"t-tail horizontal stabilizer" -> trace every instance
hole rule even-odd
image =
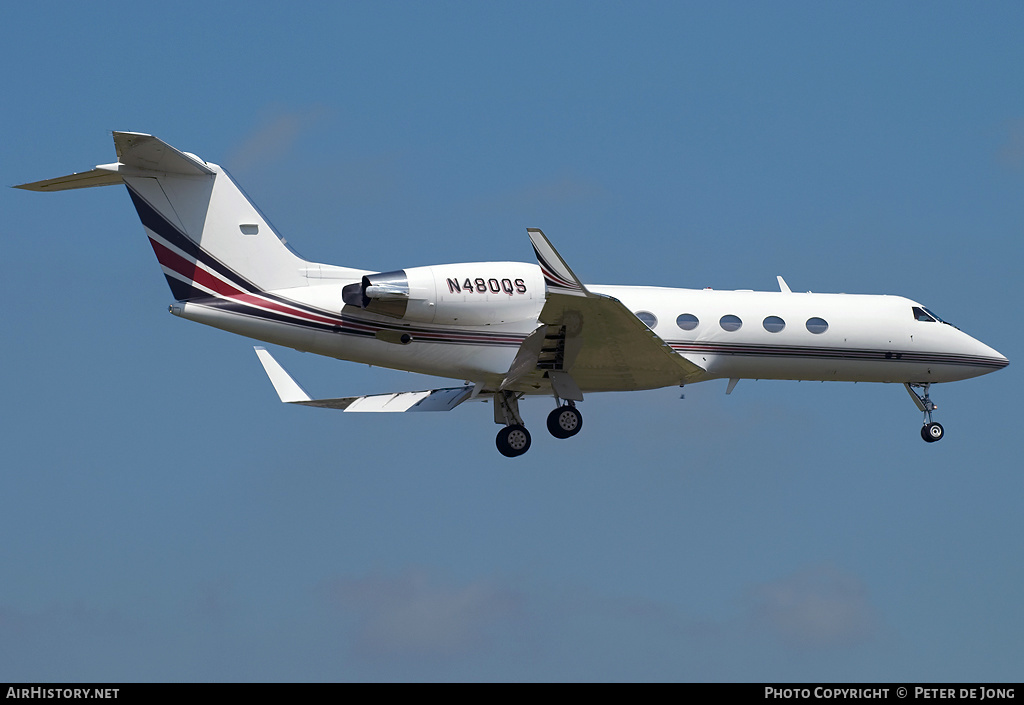
[[[157,138],[147,134],[115,131],[113,135],[118,162],[96,166],[92,170],[15,186],[27,190],[48,192],[122,184],[125,176],[153,176],[158,175],[211,176],[216,173],[199,158],[180,151]]]
[[[312,399],[308,394],[283,368],[265,348],[256,346],[255,350],[263,366],[282,402],[316,407],[340,409],[349,412],[402,412],[449,411],[471,397],[474,388],[470,385],[463,387],[351,397],[324,399]]]

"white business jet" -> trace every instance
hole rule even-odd
[[[507,262],[461,263],[376,272],[305,261],[292,252],[224,169],[143,133],[113,132],[118,161],[80,173],[18,186],[38,192],[123,184],[127,188],[174,296],[172,314],[252,338],[334,358],[467,381],[462,386],[373,396],[313,399],[262,346],[255,350],[282,402],[359,412],[448,411],[468,400],[492,400],[499,452],[512,458],[528,451],[532,441],[517,404],[524,395],[552,395],[556,404],[546,420],[551,435],[564,440],[579,433],[583,419],[576,405],[590,392],[650,389],[727,378],[729,394],[741,378],[903,383],[924,417],[921,436],[930,443],[942,439],[944,430],[932,417],[931,384],[972,378],[1007,366],[1008,359],[912,300],[896,296],[794,293],[780,275],[778,292],[722,291],[630,286],[585,286],[539,229],[527,229],[538,264]]]

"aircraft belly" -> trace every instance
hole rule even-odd
[[[392,344],[371,338],[359,338],[329,333],[317,333],[317,347],[312,352],[340,359],[424,374],[471,381],[485,381],[500,380],[510,365],[518,348],[431,342],[415,340],[407,345]]]

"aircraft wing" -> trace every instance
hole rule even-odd
[[[332,408],[352,412],[402,412],[449,411],[471,397],[474,387],[469,385],[463,387],[351,397],[320,399],[313,399],[283,368],[265,348],[257,346],[255,350],[263,366],[282,402],[324,408]]]
[[[705,370],[676,353],[617,299],[587,290],[539,229],[527,229],[547,283],[546,303],[540,315],[540,322],[547,325],[546,340],[561,346],[561,358],[549,364],[547,374],[556,384],[558,378],[550,373],[559,369],[569,374],[579,388],[597,391],[648,389],[681,384],[705,378]],[[540,367],[544,368],[544,358],[540,355]]]

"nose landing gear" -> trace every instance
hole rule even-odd
[[[905,383],[905,387],[919,409],[924,415],[923,425],[920,432],[923,440],[930,443],[943,439],[944,430],[941,424],[932,421],[932,412],[938,407],[930,400],[929,391],[931,383]],[[921,388],[924,394],[919,394],[915,388]]]

